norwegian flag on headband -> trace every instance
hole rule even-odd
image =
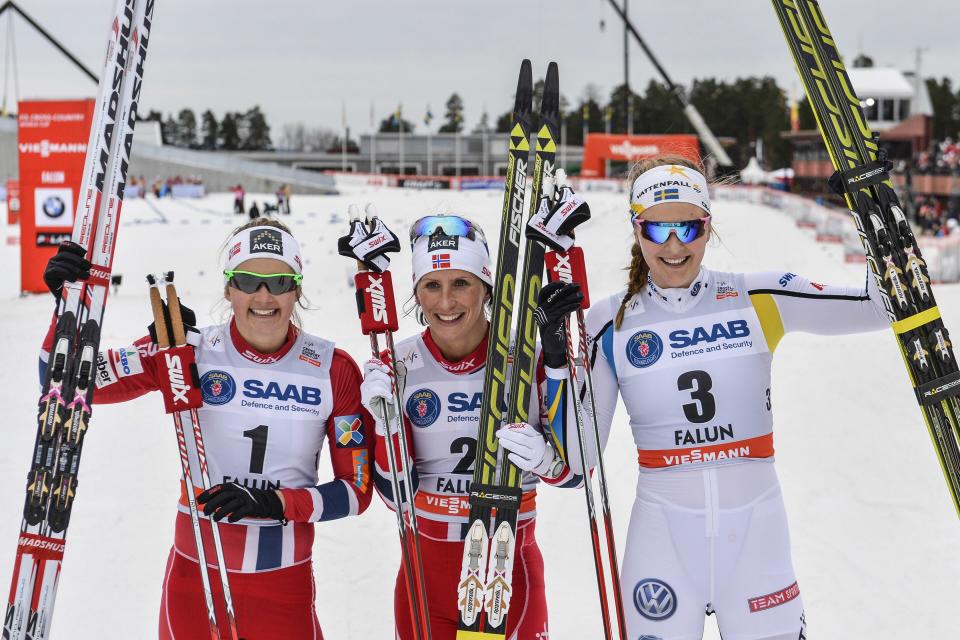
[[[451,267],[450,253],[445,253],[443,254],[436,254],[432,256],[432,267],[434,270],[439,269],[447,269]]]

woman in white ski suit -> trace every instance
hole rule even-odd
[[[593,306],[587,319],[594,370],[595,405],[604,443],[609,434],[619,391],[630,417],[640,470],[625,552],[621,582],[630,638],[645,640],[700,640],[706,614],[716,613],[723,640],[794,640],[806,638],[803,606],[791,560],[786,515],[774,466],[770,380],[773,354],[785,332],[840,334],[878,330],[889,325],[872,275],[863,289],[821,285],[791,273],[717,273],[701,266],[710,231],[710,202],[707,182],[692,162],[678,157],[662,157],[639,162],[632,173],[631,214],[635,232],[628,288]],[[573,470],[583,469],[579,461],[570,461]]]

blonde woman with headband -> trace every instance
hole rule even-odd
[[[360,401],[361,373],[351,357],[328,340],[308,334],[299,327],[294,310],[302,295],[302,260],[298,242],[283,223],[259,218],[233,231],[227,243],[222,295],[230,304],[231,316],[226,323],[189,331],[194,348],[203,403],[199,411],[212,488],[197,497],[203,508],[201,523],[209,558],[214,558],[208,516],[218,521],[241,638],[323,638],[314,605],[315,592],[311,557],[315,523],[360,514],[370,503],[373,429]],[[158,635],[163,640],[210,637],[191,522],[185,499],[181,497],[163,586]],[[156,346],[148,335],[121,349],[109,349],[100,354],[94,401],[100,404],[126,401],[162,387],[164,367],[155,361]],[[56,297],[64,281],[89,277],[89,266],[80,247],[67,242],[48,264],[44,278]],[[209,568],[221,630],[228,629],[216,566]],[[317,466],[326,440],[335,478],[320,484]],[[44,355],[49,356],[52,331],[44,345]]]
[[[588,316],[588,329],[593,339],[595,402],[604,443],[610,431],[619,394],[626,407],[639,461],[637,489],[625,550],[621,582],[630,638],[673,640],[697,640],[702,637],[705,614],[715,613],[724,640],[795,640],[806,637],[803,604],[792,564],[785,510],[774,466],[771,366],[775,349],[786,332],[840,334],[878,330],[889,326],[872,276],[861,289],[821,285],[789,272],[729,273],[710,270],[702,264],[713,225],[709,187],[700,166],[682,157],[660,157],[639,162],[631,174],[630,229],[633,237],[627,289],[593,305]],[[583,469],[579,461],[570,461],[574,470]]]

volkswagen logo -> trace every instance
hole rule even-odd
[[[637,584],[634,590],[634,604],[641,615],[650,620],[657,621],[664,620],[676,613],[677,599],[674,591],[669,585],[659,579],[644,579]]]

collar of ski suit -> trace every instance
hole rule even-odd
[[[471,353],[457,361],[451,361],[444,356],[432,338],[428,327],[422,334],[423,342],[437,363],[447,371],[456,374],[467,374],[475,372],[484,367],[487,353],[488,339],[486,335],[478,346]]]
[[[259,364],[269,364],[276,363],[288,353],[296,342],[298,331],[292,323],[289,325],[286,340],[279,350],[275,352],[267,354],[260,352],[248,343],[242,336],[236,326],[235,319],[231,319],[230,326],[230,336],[232,343],[239,354],[252,362]]]
[[[700,299],[705,297],[704,292],[710,285],[710,272],[702,268],[690,286],[683,288],[659,288],[653,281],[652,277],[648,274],[647,279],[647,291],[648,297],[667,310],[679,313],[688,310],[698,303]]]

